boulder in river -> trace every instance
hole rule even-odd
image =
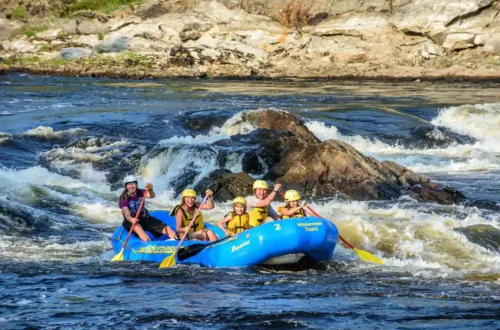
[[[312,198],[339,196],[346,199],[361,200],[385,200],[398,198],[406,194],[420,201],[429,201],[444,204],[454,204],[464,200],[465,196],[451,187],[445,187],[396,163],[386,161],[382,162],[364,155],[345,142],[334,140],[320,142],[296,116],[287,112],[267,110],[245,113],[244,118],[258,128],[250,133],[231,137],[232,141],[254,146],[258,150],[257,154],[270,168],[264,175],[265,179],[282,183],[285,189],[293,188],[302,192],[305,197]],[[225,172],[217,172],[217,190],[224,190],[224,198],[230,199],[234,197],[232,190],[239,193],[247,189],[248,177],[243,185],[231,179],[236,174]],[[212,178],[204,181],[215,182]],[[230,187],[224,185],[237,185]]]
[[[214,192],[214,197],[216,201],[223,201],[230,200],[237,196],[247,196],[251,194],[252,186],[255,180],[247,174],[242,172],[240,173],[232,173],[226,170],[216,170],[194,188],[197,191],[203,191],[203,196],[206,189],[212,189]]]

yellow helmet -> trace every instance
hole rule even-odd
[[[236,197],[233,201],[232,203],[233,205],[237,203],[239,203],[243,204],[246,209],[247,205],[247,202],[245,198],[241,197]]]
[[[184,197],[192,197],[196,198],[197,196],[196,192],[194,190],[190,189],[187,189],[183,191],[181,196],[182,200]]]
[[[261,180],[256,180],[253,185],[253,187],[252,189],[254,190],[262,188],[263,189],[269,189],[269,187],[268,185],[265,181]]]
[[[285,194],[285,200],[288,201],[299,201],[301,198],[300,194],[295,190],[288,190]]]

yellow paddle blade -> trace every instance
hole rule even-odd
[[[383,264],[383,261],[376,257],[370,253],[366,251],[355,248],[354,249],[358,254],[361,259],[366,262],[371,261],[376,263]]]
[[[123,261],[123,255],[124,249],[122,249],[119,253],[112,258],[111,262],[119,261]]]
[[[171,256],[164,258],[164,259],[160,265],[159,268],[164,268],[171,267],[175,266],[176,262],[175,259],[175,254],[172,254]]]

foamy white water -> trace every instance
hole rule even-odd
[[[432,122],[437,125],[445,126],[460,134],[465,134],[477,139],[477,142],[468,144],[456,144],[443,148],[430,148],[426,149],[408,148],[397,144],[391,145],[375,139],[370,139],[360,136],[346,136],[342,134],[333,126],[327,126],[324,122],[312,121],[305,124],[320,140],[334,139],[344,141],[363,153],[374,157],[380,160],[391,160],[418,172],[460,172],[491,171],[500,170],[500,104],[494,104],[454,107],[443,109]],[[484,133],[481,128],[486,121],[490,123],[484,126]]]
[[[27,131],[23,134],[30,136],[34,136],[47,139],[66,137],[70,136],[74,136],[82,134],[86,132],[86,130],[81,128],[75,128],[67,130],[58,131],[54,131],[53,127],[39,126],[35,128]]]
[[[181,137],[177,136],[160,141],[161,145],[190,144],[210,144],[220,140],[226,139],[233,135],[242,134],[248,134],[256,128],[245,120],[243,115],[249,111],[241,111],[229,118],[221,127],[213,127],[207,135],[201,134],[194,136],[185,136]],[[254,111],[260,111],[259,109]]]
[[[479,224],[488,224],[500,229],[500,215],[496,214],[483,215],[478,209],[471,209],[468,216],[462,219],[454,215],[445,215],[431,214],[426,210],[426,206],[418,204],[413,208],[403,208],[399,205],[394,205],[389,208],[379,208],[371,206],[364,202],[343,202],[334,200],[325,204],[311,204],[312,208],[323,216],[332,220],[337,226],[341,235],[352,244],[358,248],[369,251],[381,258],[387,266],[400,267],[412,272],[416,276],[430,277],[435,276],[456,276],[478,271],[487,274],[500,272],[500,255],[469,241],[465,236],[453,229]],[[454,206],[458,210],[465,211],[464,206]],[[354,251],[342,251],[342,255],[348,253],[355,254]],[[426,269],[433,269],[433,272],[425,272]]]
[[[12,135],[7,133],[0,132],[0,144],[10,139]]]
[[[0,256],[4,259],[12,259],[20,261],[76,261],[93,257],[102,254],[109,249],[109,243],[108,239],[101,236],[98,240],[92,241],[68,243],[60,243],[57,238],[25,238],[17,236],[0,235]]]
[[[431,121],[434,125],[447,127],[455,132],[473,137],[481,141],[487,141],[500,142],[500,103],[491,103],[489,104],[485,104],[465,105],[443,109],[440,111],[438,116]],[[500,146],[497,145],[496,152],[500,152]]]
[[[48,171],[48,169],[38,166],[22,170],[4,169],[0,169],[0,185],[7,191],[16,190],[17,194],[20,191],[16,189],[29,188],[28,185],[60,186],[69,189],[84,189],[104,191],[109,191],[109,186],[105,183],[98,183],[90,184],[65,176]]]

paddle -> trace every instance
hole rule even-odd
[[[383,261],[366,251],[355,248],[354,246],[347,241],[339,234],[339,238],[349,247],[358,253],[359,257],[364,261],[366,262],[371,261],[376,263],[383,264]],[[307,209],[314,215],[318,217],[323,218],[308,205],[307,204]],[[283,193],[281,190],[280,192],[283,198],[285,198]]]
[[[198,209],[195,213],[189,225],[180,241],[177,246],[173,254],[165,258],[164,259],[161,263],[159,267],[160,268],[172,267],[176,264],[175,261],[175,257],[182,243],[187,236],[198,215],[201,210],[201,206],[205,203],[208,198],[209,194],[206,194]]]
[[[129,233],[121,250],[116,256],[112,258],[111,262],[119,261],[123,261],[123,254],[128,242],[130,237],[137,222],[137,220],[143,205],[146,198],[146,195],[148,191],[146,188],[144,191],[143,197],[134,219],[135,221],[132,225],[129,231]]]
[[[196,255],[208,247],[226,240],[229,238],[235,238],[235,236],[227,236],[223,238],[216,241],[211,242],[207,244],[199,243],[187,246],[179,249],[177,256],[177,259],[180,261],[184,260]]]

